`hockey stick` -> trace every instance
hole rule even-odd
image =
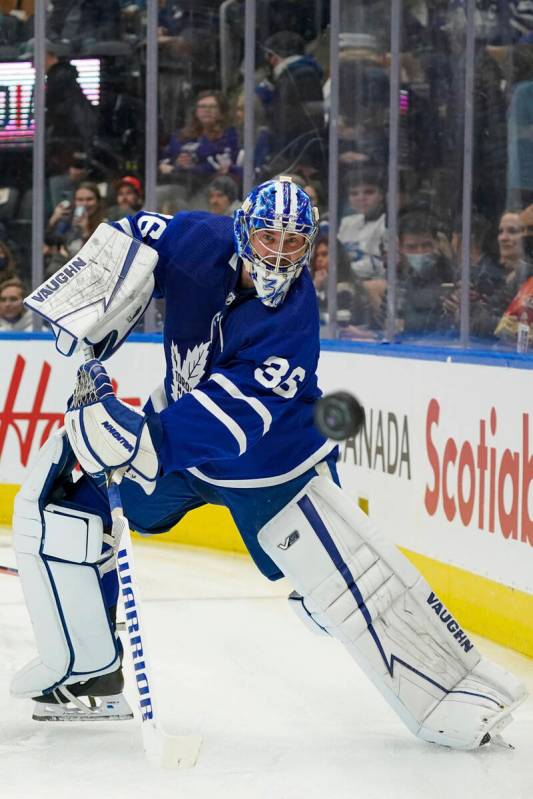
[[[144,748],[149,760],[165,768],[190,767],[195,764],[202,739],[199,735],[179,736],[172,735],[164,731],[159,721],[153,687],[153,677],[149,665],[146,643],[143,635],[144,625],[138,586],[135,579],[135,573],[132,542],[127,520],[123,514],[118,485],[112,476],[107,486],[113,524],[113,537],[120,541],[117,553],[117,567],[126,618],[126,629],[128,636],[133,667],[139,699],[139,705],[142,721],[142,731]]]
[[[161,767],[168,768],[191,767],[195,764],[201,743],[201,735],[178,736],[170,734],[163,730],[157,713],[153,677],[149,665],[148,653],[143,632],[144,627],[139,588],[136,580],[132,544],[128,521],[123,511],[119,487],[122,476],[122,471],[116,471],[109,475],[107,483],[108,498],[112,519],[112,538],[118,542],[116,554],[117,560],[117,570],[126,618],[126,628],[129,642],[142,722],[141,728],[145,753],[151,762]],[[85,351],[86,361],[94,357],[92,347],[87,347]],[[84,396],[82,391],[79,400]]]

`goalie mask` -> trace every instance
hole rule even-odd
[[[303,267],[309,265],[312,245],[318,229],[318,210],[313,207],[307,194],[289,178],[282,175],[279,179],[267,181],[251,191],[234,215],[234,235],[237,254],[242,258],[254,284],[258,297],[265,306],[277,307],[285,298],[291,285],[299,276]]]

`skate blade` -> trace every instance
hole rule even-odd
[[[491,736],[490,743],[494,746],[506,749],[514,750],[515,746],[507,742],[500,734],[495,734],[497,735]]]
[[[54,721],[65,722],[74,721],[78,722],[95,721],[113,721],[134,719],[133,713],[124,696],[120,694],[115,696],[89,697],[90,705],[84,705],[83,709],[72,704],[34,703],[32,719],[38,721]]]

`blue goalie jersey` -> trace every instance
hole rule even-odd
[[[228,487],[267,487],[296,478],[331,453],[335,445],[323,437],[313,425],[313,405],[320,395],[316,375],[319,352],[319,325],[316,295],[309,273],[305,269],[278,309],[262,305],[254,290],[240,287],[242,263],[234,249],[232,219],[203,212],[182,212],[172,217],[142,211],[115,224],[130,235],[154,248],[160,254],[155,273],[157,295],[165,299],[164,343],[166,362],[164,397],[153,394],[153,410],[158,412],[163,435],[159,454],[163,473],[186,469],[205,482]]]

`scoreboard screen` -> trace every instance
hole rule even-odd
[[[16,61],[14,62],[0,62],[0,144],[5,143],[13,144],[31,141],[34,133],[34,69],[30,61]],[[97,107],[100,100],[100,59],[74,59],[69,62],[78,70],[78,82],[82,90],[91,103]]]

